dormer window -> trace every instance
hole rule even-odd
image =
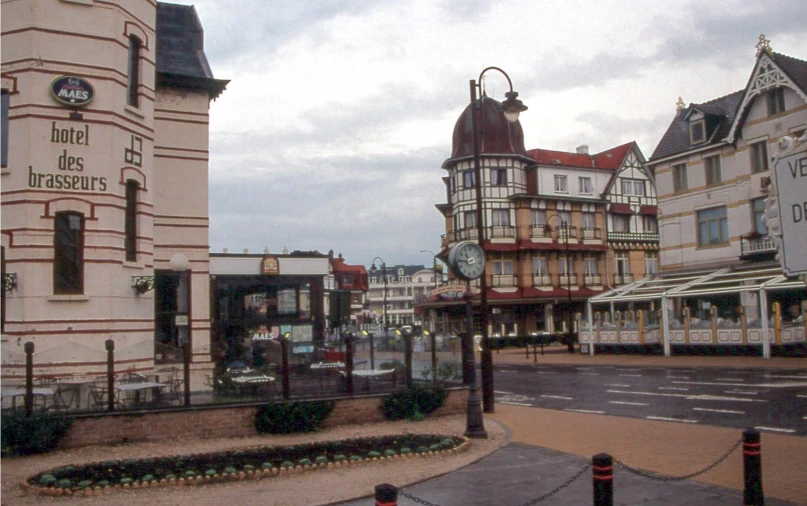
[[[706,128],[704,119],[700,119],[691,122],[689,126],[690,142],[691,144],[695,144],[700,143],[706,140]]]

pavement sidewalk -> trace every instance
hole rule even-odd
[[[510,441],[503,449],[476,463],[455,472],[404,488],[404,492],[434,504],[449,505],[529,504],[564,483],[580,471],[596,453],[606,453],[633,468],[670,476],[682,476],[701,470],[719,459],[741,439],[743,432],[739,429],[559,411],[498,403],[494,414],[486,415],[486,423],[499,423],[510,432]],[[714,468],[692,479],[674,482],[653,480],[633,474],[617,465],[614,475],[615,504],[742,505],[743,475],[742,451],[741,446]],[[594,355],[569,354],[565,346],[545,348],[544,355],[525,357],[524,349],[493,352],[494,363],[596,365],[611,365],[635,367],[723,367],[807,368],[807,359],[716,356],[686,356]],[[763,487],[767,506],[807,504],[807,438],[762,433],[762,463]],[[591,470],[588,469],[575,481],[544,502],[555,506],[592,504],[593,499]],[[371,498],[345,503],[357,506],[374,504]],[[400,504],[411,504],[411,499],[399,497]]]

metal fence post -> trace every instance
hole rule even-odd
[[[353,365],[354,345],[354,341],[352,332],[348,331],[345,334],[345,340],[346,351],[345,360],[345,372],[346,390],[348,395],[352,396],[354,392],[353,377]]]
[[[115,385],[114,378],[115,374],[114,359],[114,352],[115,344],[112,339],[107,339],[105,342],[105,347],[107,354],[107,407],[108,411],[114,411],[115,407],[115,392],[114,385]]]
[[[375,486],[375,502],[376,506],[397,506],[397,499],[398,491],[396,486],[387,483],[386,483]]]
[[[35,346],[33,342],[29,341],[24,344],[25,362],[25,383],[24,406],[26,417],[31,417],[33,406],[33,358],[32,358]]]
[[[611,455],[602,453],[592,456],[592,472],[593,478],[594,506],[613,506],[613,459]]]
[[[182,344],[183,360],[183,375],[184,389],[183,394],[185,406],[190,406],[191,402],[190,398],[191,396],[190,373],[190,365],[192,357],[191,343],[187,340]]]
[[[743,504],[747,506],[765,506],[762,482],[761,459],[761,437],[760,432],[754,429],[748,429],[743,432],[744,486],[744,500]]]
[[[288,339],[284,336],[279,338],[281,346],[281,362],[282,384],[282,393],[283,399],[288,400],[290,396],[289,366]]]
[[[405,347],[404,354],[406,370],[406,387],[411,388],[413,381],[413,339],[412,333],[409,329],[404,332],[404,345]]]

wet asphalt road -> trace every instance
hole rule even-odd
[[[756,427],[759,431],[792,435],[807,436],[807,372],[803,369],[669,368],[647,367],[556,365],[531,364],[527,365],[496,365],[494,369],[494,385],[496,402],[568,411],[739,428]]]

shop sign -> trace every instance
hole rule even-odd
[[[466,287],[459,285],[453,285],[451,286],[444,286],[432,290],[431,295],[436,297],[440,297],[444,299],[462,299],[466,292]],[[475,287],[471,287],[471,293],[476,296],[480,293],[479,289]]]
[[[274,256],[264,256],[261,263],[261,274],[268,275],[279,274],[279,264],[278,259]]]
[[[88,81],[82,78],[73,76],[63,76],[55,79],[51,82],[50,90],[55,100],[65,105],[73,107],[82,107],[87,105],[94,99],[94,88]]]

